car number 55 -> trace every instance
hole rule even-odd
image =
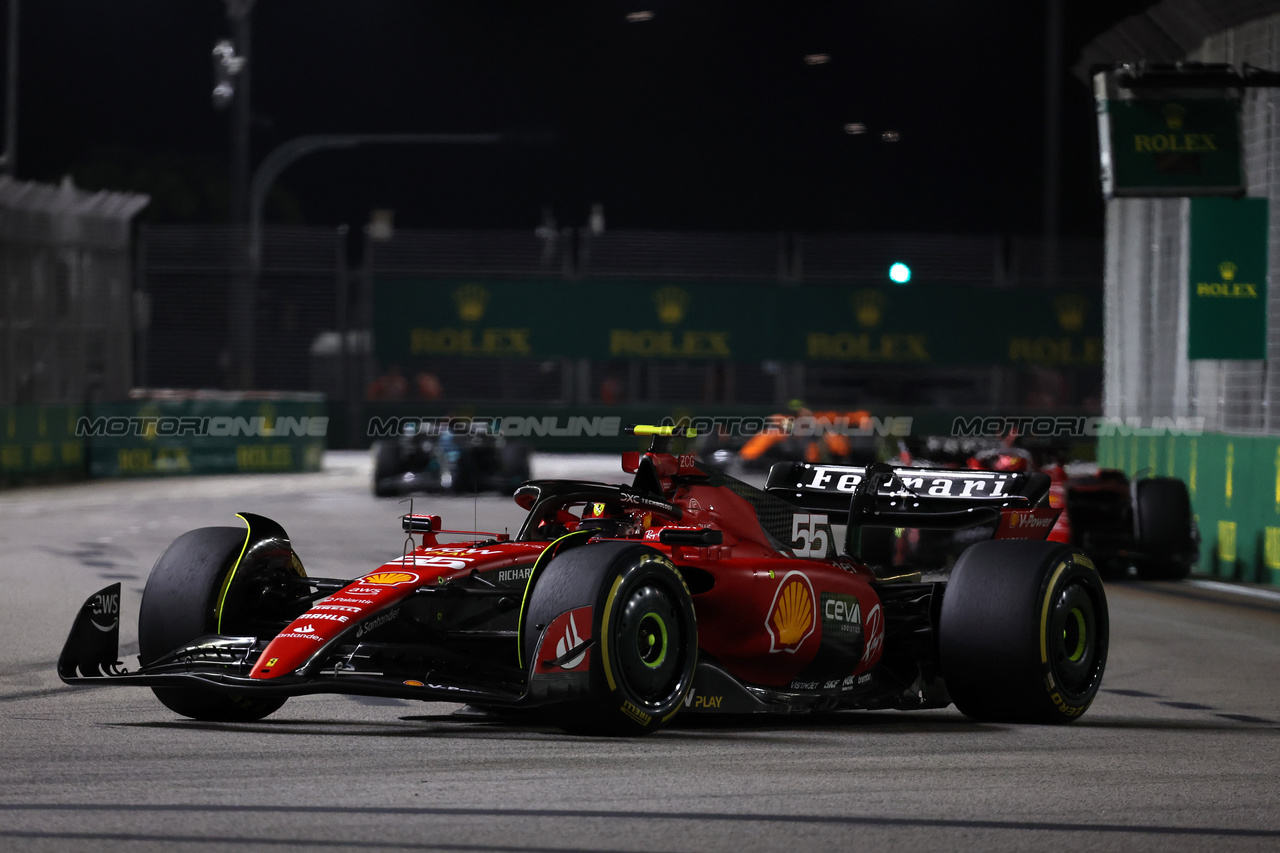
[[[824,514],[809,514],[795,513],[793,517],[792,529],[793,553],[796,557],[826,557],[829,540],[828,516]]]

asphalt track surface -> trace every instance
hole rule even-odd
[[[354,577],[401,551],[400,504],[370,497],[364,457],[344,456],[318,474],[95,483],[0,493],[0,649],[0,851],[423,850],[480,851],[533,850],[721,851],[774,850],[1280,850],[1280,603],[1274,594],[1247,596],[1201,584],[1111,584],[1112,648],[1102,693],[1082,721],[1067,727],[983,725],[953,711],[867,713],[781,719],[689,718],[646,739],[576,739],[547,727],[475,722],[451,716],[455,706],[345,697],[301,697],[259,724],[204,724],[173,716],[143,688],[72,689],[58,682],[53,664],[76,611],[87,594],[117,579],[124,585],[123,653],[136,653],[136,611],[149,566],[173,538],[192,527],[238,523],[233,513],[248,509],[282,522],[312,575]],[[418,500],[452,526],[515,527],[521,513],[507,498]],[[580,474],[621,479],[612,461],[539,459],[535,476]]]

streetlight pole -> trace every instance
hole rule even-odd
[[[214,47],[213,56],[216,85],[212,93],[215,109],[231,108],[229,195],[229,220],[232,226],[228,326],[230,369],[226,380],[234,387],[247,390],[253,387],[252,350],[252,315],[254,311],[251,250],[247,228],[251,116],[250,83],[251,15],[255,0],[225,0],[227,17],[231,24],[232,40],[222,40]]]
[[[385,133],[381,134],[321,134],[301,136],[281,144],[265,157],[254,172],[247,196],[247,250],[248,268],[239,302],[248,308],[237,317],[234,313],[237,303],[233,301],[233,354],[242,390],[250,388],[253,374],[253,348],[255,319],[252,308],[255,302],[262,257],[264,206],[267,193],[281,173],[299,158],[319,151],[348,149],[371,144],[498,144],[507,139],[500,133]]]
[[[245,226],[248,221],[247,197],[249,172],[251,110],[250,103],[250,83],[252,67],[250,62],[251,38],[251,13],[256,0],[226,0],[228,18],[231,22],[234,51],[239,62],[235,76],[234,95],[232,99],[230,195],[230,221],[235,225]]]
[[[1045,80],[1045,158],[1043,182],[1043,249],[1044,283],[1051,287],[1057,285],[1059,260],[1059,200],[1060,130],[1062,58],[1062,0],[1047,0]]]
[[[17,123],[18,57],[19,0],[9,0],[6,94],[5,107],[5,146],[3,154],[0,154],[0,170],[13,177],[16,170]]]

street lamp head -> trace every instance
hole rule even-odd
[[[229,82],[220,82],[212,89],[212,99],[214,108],[220,110],[227,109],[234,97],[234,88]]]
[[[234,77],[242,72],[246,62],[245,57],[237,56],[232,41],[224,39],[217,41],[211,53],[215,85],[212,94],[214,108],[219,110],[226,109],[234,99],[235,93]]]

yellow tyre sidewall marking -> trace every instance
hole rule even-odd
[[[240,553],[231,569],[228,573],[221,587],[215,610],[215,633],[221,634],[221,625],[225,600],[232,582],[247,550],[251,535],[251,526],[241,513],[236,515],[246,524],[245,540]]]
[[[622,577],[620,574],[614,581],[609,591],[601,621],[600,637],[601,645],[601,660],[608,685],[611,692],[616,692],[617,686],[611,668],[609,654],[609,622],[615,598],[622,581]]]
[[[1058,580],[1068,566],[1068,562],[1064,560],[1055,570],[1048,585],[1042,608],[1040,631],[1040,647],[1042,663],[1048,664],[1047,643],[1047,634],[1049,609]]]
[[[525,624],[525,615],[530,594],[533,587],[535,576],[542,567],[547,554],[552,552],[556,545],[564,540],[576,535],[582,531],[574,531],[558,538],[547,545],[536,559],[530,572],[522,598],[518,617],[517,636],[517,650],[520,667],[524,667],[523,656],[523,632]]]

